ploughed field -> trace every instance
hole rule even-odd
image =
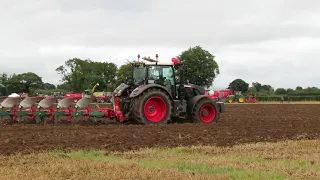
[[[14,153],[28,153],[56,149],[103,149],[109,151],[122,151],[148,147],[169,147],[199,145],[231,146],[237,144],[267,141],[270,142],[287,139],[316,139],[320,137],[320,106],[315,104],[304,105],[300,104],[226,104],[226,112],[221,115],[221,119],[217,123],[209,124],[175,124],[152,126],[139,125],[115,124],[90,125],[68,124],[55,125],[49,124],[44,125],[28,124],[27,125],[19,124],[8,125],[0,124],[0,155],[6,155]]]

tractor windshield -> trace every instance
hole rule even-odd
[[[141,83],[145,80],[146,72],[146,68],[142,66],[138,67],[135,67],[133,73],[133,81],[135,85],[136,83],[136,85]]]
[[[173,85],[174,87],[174,72],[172,66],[162,65],[158,66],[148,66],[148,83],[154,83],[162,85],[166,87],[167,87],[170,91]]]

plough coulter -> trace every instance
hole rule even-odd
[[[138,54],[138,61],[131,64],[133,72],[133,77],[128,79],[128,83],[121,83],[114,91],[112,95],[110,108],[100,108],[96,103],[95,107],[89,107],[95,99],[91,96],[84,96],[74,105],[74,99],[66,97],[59,101],[55,108],[55,99],[48,97],[42,100],[36,105],[36,98],[27,97],[19,103],[14,99],[8,98],[1,103],[1,117],[9,117],[12,121],[23,122],[28,118],[38,123],[42,122],[47,123],[51,122],[58,123],[62,121],[71,122],[85,121],[102,122],[113,120],[117,122],[135,122],[141,124],[165,124],[179,119],[185,121],[196,123],[208,123],[217,122],[220,117],[220,114],[224,112],[224,103],[218,101],[214,98],[210,98],[209,95],[205,94],[205,89],[199,86],[192,84],[186,82],[185,78],[186,66],[177,59],[172,57],[172,63],[158,63],[158,61],[150,58],[141,58],[147,62],[143,62],[139,61],[140,57]]]

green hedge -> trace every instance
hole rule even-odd
[[[320,101],[320,96],[318,95],[316,96],[290,96],[292,102],[293,101]],[[281,100],[280,98],[282,97],[276,96],[257,96],[256,98],[260,101],[279,101]],[[288,99],[288,97],[284,96],[284,101],[287,101]]]

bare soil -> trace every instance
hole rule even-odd
[[[315,139],[320,138],[320,118],[319,105],[283,104],[258,104],[254,105],[248,104],[227,104],[225,112],[217,123],[209,124],[173,124],[157,126],[131,125],[76,125],[72,124],[68,125],[63,124],[59,125],[35,125],[31,124],[25,125],[18,124],[10,125],[0,125],[0,155],[9,155],[15,153],[29,153],[61,148],[66,149],[90,149],[95,148],[104,149],[108,151],[123,151],[137,149],[147,147],[169,147],[197,145],[205,145],[228,146],[244,143],[261,142],[265,141],[269,142],[273,142],[286,139]]]

